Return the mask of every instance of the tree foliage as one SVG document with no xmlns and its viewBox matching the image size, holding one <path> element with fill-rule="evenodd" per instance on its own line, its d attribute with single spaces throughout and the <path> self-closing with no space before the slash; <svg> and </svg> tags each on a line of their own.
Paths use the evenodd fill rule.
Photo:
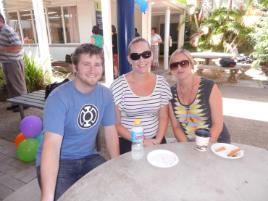
<svg viewBox="0 0 268 201">
<path fill-rule="evenodd" d="M 268 64 L 268 13 L 267 15 L 263 16 L 256 25 L 252 34 L 250 34 L 250 35 L 253 39 L 255 43 L 254 50 L 252 54 L 254 58 L 256 58 L 259 63 L 264 63 Z"/>
<path fill-rule="evenodd" d="M 212 12 L 209 17 L 202 22 L 201 26 L 201 30 L 208 30 L 208 32 L 203 34 L 200 39 L 198 45 L 198 49 L 203 50 L 224 51 L 226 44 L 235 44 L 237 47 L 240 53 L 247 53 L 251 52 L 252 48 L 251 38 L 250 40 L 249 34 L 253 29 L 245 26 L 243 22 L 243 17 L 246 12 L 239 10 L 230 10 L 226 8 L 221 8 Z"/>
</svg>

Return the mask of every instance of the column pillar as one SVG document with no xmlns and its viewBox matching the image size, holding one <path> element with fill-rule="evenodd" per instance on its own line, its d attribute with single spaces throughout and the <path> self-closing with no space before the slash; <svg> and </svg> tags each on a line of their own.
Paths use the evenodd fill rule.
<svg viewBox="0 0 268 201">
<path fill-rule="evenodd" d="M 108 86 L 110 86 L 114 79 L 113 72 L 113 55 L 112 51 L 111 28 L 111 0 L 101 0 L 102 13 L 103 33 L 103 37 L 104 41 L 103 45 L 105 64 L 105 84 Z"/>
<path fill-rule="evenodd" d="M 170 8 L 167 8 L 165 14 L 165 27 L 164 44 L 164 69 L 167 70 L 168 68 L 169 52 L 169 44 L 170 28 Z"/>
<path fill-rule="evenodd" d="M 6 21 L 7 19 L 5 13 L 5 0 L 0 0 L 0 12 L 3 16 L 5 19 Z"/>
<path fill-rule="evenodd" d="M 142 13 L 142 37 L 147 40 L 151 43 L 151 17 L 152 11 L 151 0 L 148 0 L 148 9 L 146 13 Z"/>
<path fill-rule="evenodd" d="M 40 61 L 44 71 L 49 72 L 47 73 L 52 74 L 51 63 L 51 59 L 49 50 L 49 46 L 47 32 L 45 19 L 43 3 L 43 0 L 32 0 L 33 8 L 34 12 L 35 20 L 37 35 L 39 51 L 38 50 L 39 53 Z"/>
<path fill-rule="evenodd" d="M 183 47 L 184 43 L 184 39 L 185 27 L 185 17 L 186 13 L 184 10 L 183 12 L 180 16 L 179 20 L 179 24 L 178 39 L 178 48 L 179 48 Z"/>
<path fill-rule="evenodd" d="M 120 75 L 127 73 L 131 71 L 131 67 L 128 62 L 127 59 L 127 51 L 128 45 L 130 42 L 134 37 L 134 0 L 117 0 L 117 12 L 118 32 L 118 41 L 119 61 L 119 69 Z"/>
</svg>

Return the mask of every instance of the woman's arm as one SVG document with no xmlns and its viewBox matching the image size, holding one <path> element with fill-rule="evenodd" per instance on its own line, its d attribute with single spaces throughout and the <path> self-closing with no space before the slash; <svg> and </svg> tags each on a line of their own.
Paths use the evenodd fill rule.
<svg viewBox="0 0 268 201">
<path fill-rule="evenodd" d="M 156 134 L 156 138 L 154 139 L 145 139 L 144 141 L 144 145 L 147 146 L 158 144 L 160 144 L 162 141 L 164 136 L 165 136 L 169 121 L 168 116 L 168 105 L 165 105 L 161 107 L 159 113 L 159 121 L 158 130 Z"/>
<path fill-rule="evenodd" d="M 10 45 L 12 46 L 4 47 L 0 48 L 0 52 L 5 53 L 19 53 L 17 52 L 21 51 L 22 48 L 21 45 Z"/>
<path fill-rule="evenodd" d="M 171 120 L 171 124 L 172 126 L 173 132 L 176 138 L 179 142 L 187 142 L 188 140 L 184 132 L 179 124 L 178 124 L 176 119 L 172 108 L 171 103 L 169 103 L 169 116 Z"/>
<path fill-rule="evenodd" d="M 222 101 L 222 97 L 219 89 L 217 85 L 215 84 L 212 89 L 211 96 L 210 94 L 209 102 L 210 106 L 211 114 L 212 125 L 210 131 L 211 136 L 210 141 L 211 142 L 213 143 L 216 142 L 223 128 L 223 116 Z"/>
<path fill-rule="evenodd" d="M 124 127 L 121 123 L 121 111 L 120 111 L 118 106 L 116 104 L 116 117 L 117 119 L 116 128 L 119 135 L 120 136 L 130 141 L 131 139 L 131 135 L 127 128 Z"/>
<path fill-rule="evenodd" d="M 168 105 L 165 105 L 160 108 L 159 117 L 159 123 L 158 130 L 156 136 L 156 138 L 154 140 L 154 144 L 159 144 L 161 143 L 164 136 L 165 136 L 169 121 L 168 114 Z"/>
</svg>

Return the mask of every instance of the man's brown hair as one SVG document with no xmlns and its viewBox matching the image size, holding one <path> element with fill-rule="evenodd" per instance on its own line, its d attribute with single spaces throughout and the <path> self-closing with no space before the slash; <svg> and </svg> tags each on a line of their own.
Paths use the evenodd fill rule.
<svg viewBox="0 0 268 201">
<path fill-rule="evenodd" d="M 104 60 L 103 49 L 96 46 L 92 44 L 86 43 L 84 44 L 82 44 L 78 47 L 76 49 L 72 55 L 72 62 L 75 66 L 79 63 L 80 59 L 80 55 L 83 54 L 88 54 L 89 56 L 96 55 L 100 56 L 100 57 L 102 60 L 102 64 L 104 64 Z"/>
</svg>

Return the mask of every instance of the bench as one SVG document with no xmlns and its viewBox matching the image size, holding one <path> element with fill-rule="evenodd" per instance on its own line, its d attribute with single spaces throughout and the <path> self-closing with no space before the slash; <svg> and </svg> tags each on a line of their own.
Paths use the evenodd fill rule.
<svg viewBox="0 0 268 201">
<path fill-rule="evenodd" d="M 25 115 L 24 116 L 24 111 L 23 106 L 33 107 L 41 109 L 43 109 L 45 104 L 45 90 L 38 90 L 40 91 L 35 91 L 31 93 L 26 94 L 19 96 L 8 99 L 6 100 L 11 103 L 19 105 L 19 108 L 21 119 L 23 119 Z"/>
<path fill-rule="evenodd" d="M 251 64 L 236 64 L 236 66 L 232 67 L 223 67 L 216 64 L 208 64 L 210 65 L 204 64 L 198 64 L 196 65 L 197 73 L 201 75 L 202 75 L 202 71 L 205 69 L 213 70 L 224 71 L 228 71 L 230 72 L 230 76 L 228 77 L 228 81 L 232 83 L 237 83 L 237 75 L 239 71 L 241 71 L 241 75 L 239 76 L 240 78 L 245 77 L 246 77 L 245 73 L 251 66 Z"/>
</svg>

